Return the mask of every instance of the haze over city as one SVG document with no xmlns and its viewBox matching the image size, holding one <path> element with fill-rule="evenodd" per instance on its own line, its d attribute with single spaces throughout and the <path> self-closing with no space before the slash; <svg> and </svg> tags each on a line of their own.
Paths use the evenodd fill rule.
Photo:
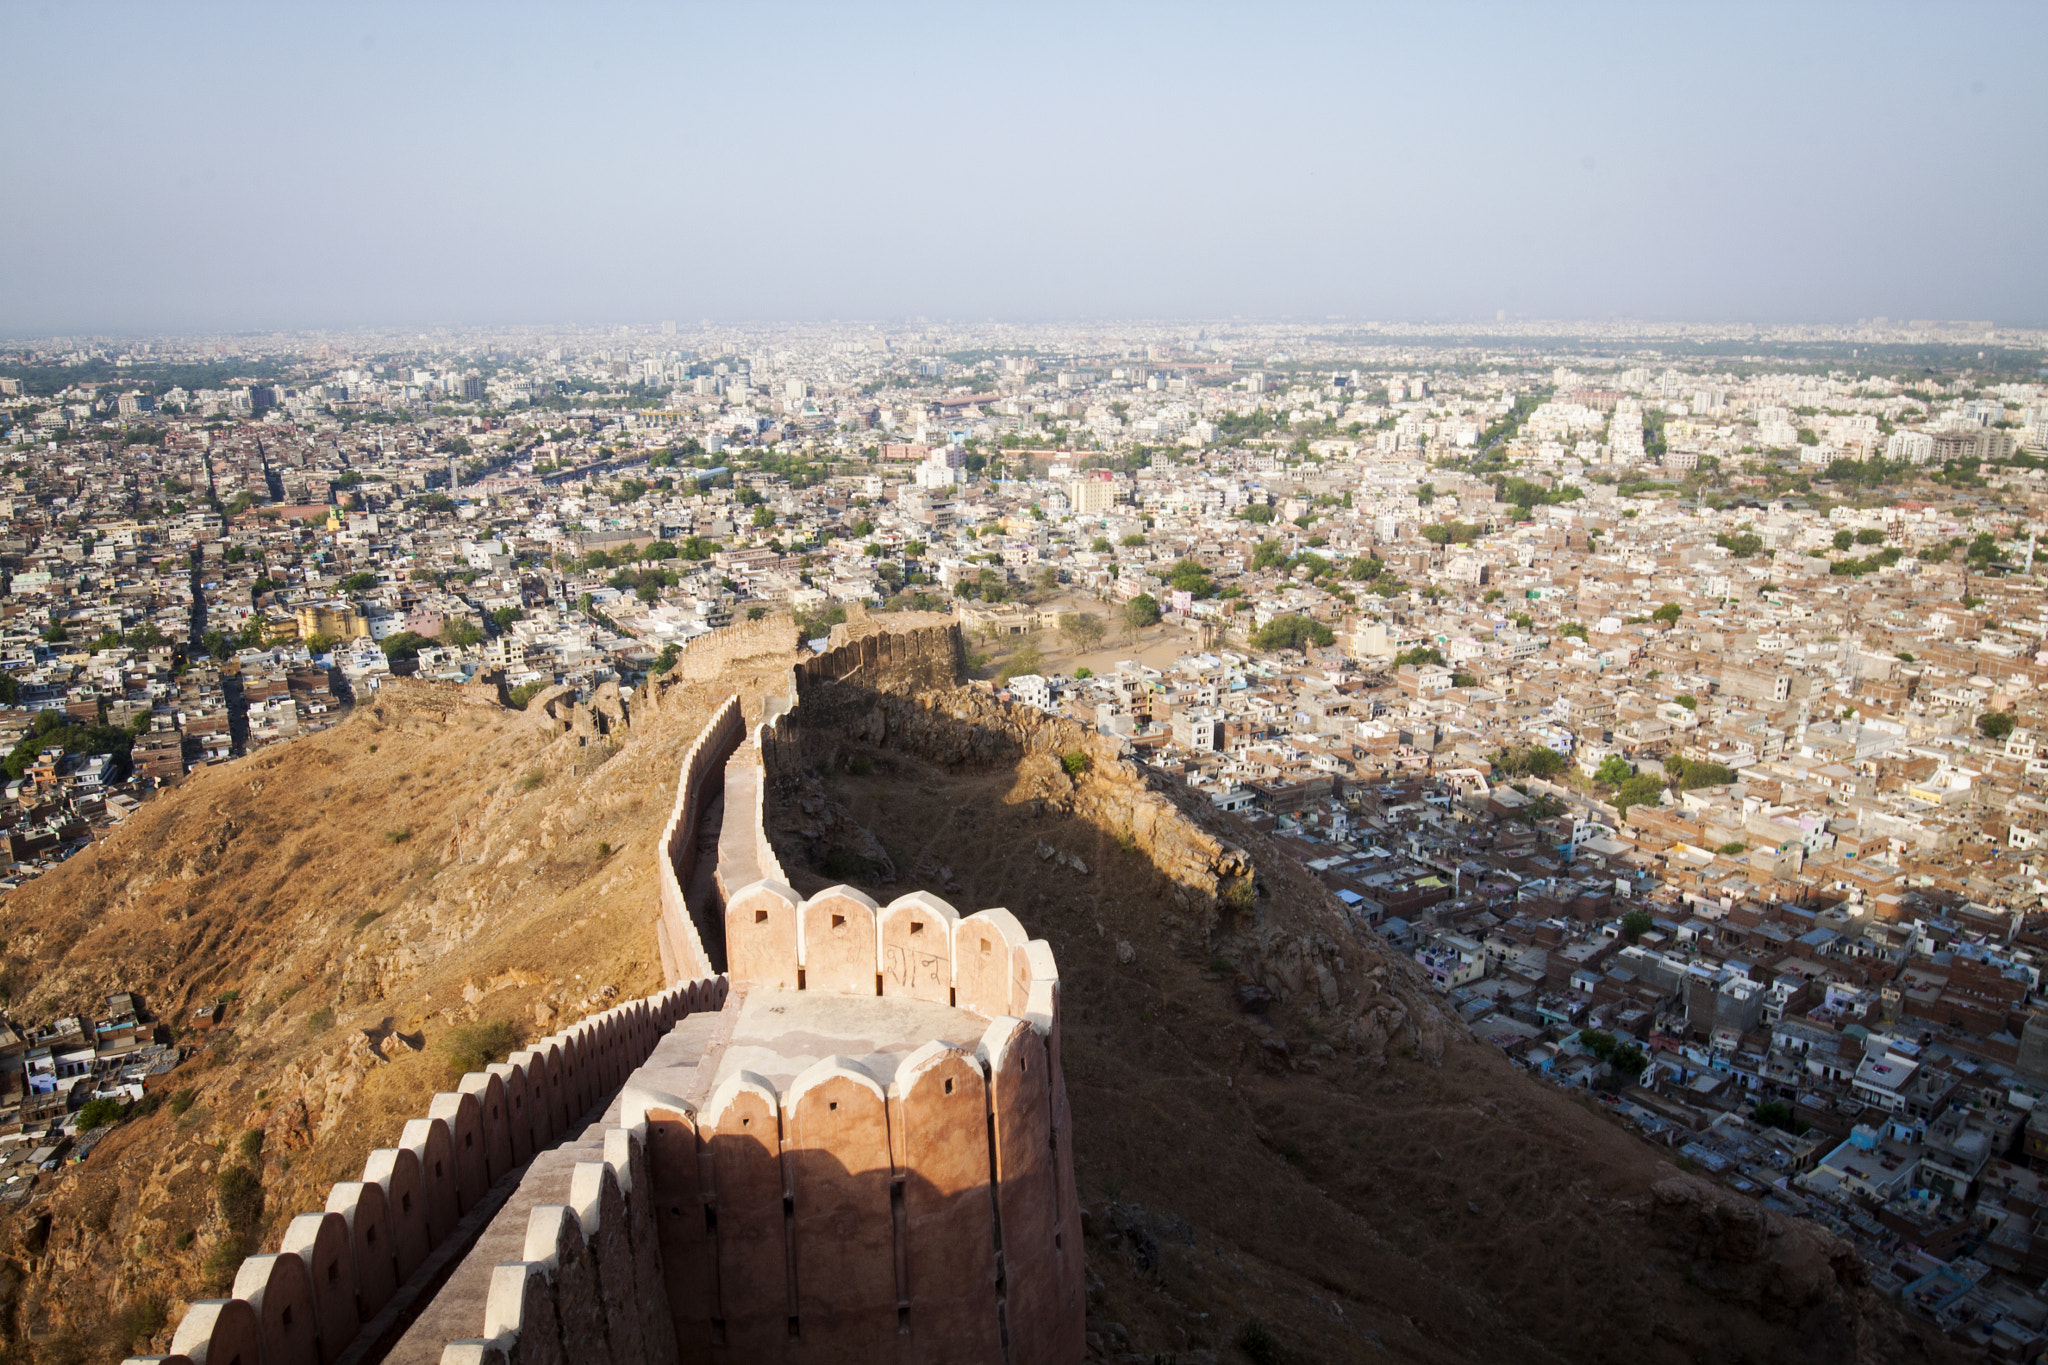
<svg viewBox="0 0 2048 1365">
<path fill-rule="evenodd" d="M 1497 1365 L 1499 1361 L 2048 1364 L 2048 314 L 2041 6 L 235 6 L 47 5 L 0 14 L 0 1361 L 0 1365 Z"/>
<path fill-rule="evenodd" d="M 10 334 L 421 323 L 1167 317 L 1602 318 L 1843 322 L 1870 315 L 2048 324 L 2048 264 L 2036 246 L 2048 193 L 2038 169 L 2048 90 L 2032 66 L 2048 35 L 2041 5 L 1902 5 L 1125 5 L 400 6 L 10 5 L 0 17 L 8 139 L 0 151 L 0 330 Z"/>
</svg>

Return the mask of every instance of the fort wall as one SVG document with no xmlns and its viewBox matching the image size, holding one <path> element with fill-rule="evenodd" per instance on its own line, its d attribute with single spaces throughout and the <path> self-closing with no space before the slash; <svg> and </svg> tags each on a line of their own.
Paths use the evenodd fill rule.
<svg viewBox="0 0 2048 1365">
<path fill-rule="evenodd" d="M 930 891 L 913 891 L 882 905 L 852 886 L 795 895 L 769 837 L 769 752 L 794 742 L 822 688 L 954 686 L 961 676 L 961 639 L 949 622 L 884 632 L 856 617 L 821 655 L 797 664 L 749 740 L 736 697 L 719 708 L 686 755 L 660 849 L 657 936 L 670 977 L 706 960 L 705 935 L 689 911 L 700 815 L 723 797 L 712 885 L 729 971 L 596 1016 L 463 1081 L 330 1197 L 326 1211 L 294 1220 L 277 1251 L 245 1261 L 232 1298 L 195 1303 L 177 1330 L 172 1359 L 215 1365 L 381 1360 L 462 1365 L 772 1365 L 783 1361 L 1075 1365 L 1084 1357 L 1085 1284 L 1068 1099 L 1061 1066 L 1060 981 L 1051 949 L 1000 907 L 964 915 Z M 430 1300 L 392 1345 L 408 1292 Z M 763 634 L 716 646 L 722 659 L 766 642 Z M 577 1118 L 603 1103 L 603 1119 L 577 1134 Z"/>
<path fill-rule="evenodd" d="M 697 870 L 699 825 L 708 804 L 723 794 L 727 761 L 745 738 L 746 728 L 738 695 L 728 697 L 692 743 L 682 761 L 673 807 L 659 839 L 657 941 L 665 980 L 670 984 L 713 975 L 715 967 L 699 925 L 695 922 L 686 892 Z"/>
<path fill-rule="evenodd" d="M 1060 1061 L 1059 978 L 1051 949 L 1000 907 L 965 915 L 929 891 L 914 891 L 883 905 L 849 885 L 801 898 L 790 887 L 767 831 L 771 754 L 789 746 L 820 686 L 902 690 L 955 686 L 963 675 L 962 641 L 951 621 L 882 632 L 859 618 L 835 629 L 828 649 L 792 668 L 787 697 L 769 699 L 752 740 L 729 758 L 717 877 L 734 999 L 759 991 L 876 999 L 959 1010 L 982 1022 L 972 1048 L 934 1038 L 916 1049 L 884 1080 L 850 1056 L 824 1057 L 784 1085 L 747 1070 L 728 1075 L 708 1095 L 688 1096 L 653 1063 L 627 1085 L 625 1108 L 646 1120 L 670 1309 L 683 1361 L 1078 1361 L 1083 1353 L 1085 1301 L 1069 1107 Z"/>
<path fill-rule="evenodd" d="M 722 978 L 683 984 L 592 1016 L 460 1081 L 454 1091 L 435 1096 L 426 1117 L 407 1122 L 394 1146 L 371 1153 L 360 1180 L 334 1185 L 322 1211 L 293 1218 L 274 1251 L 244 1258 L 228 1298 L 196 1301 L 176 1328 L 171 1356 L 152 1359 L 208 1365 L 319 1365 L 357 1357 L 395 1330 L 406 1302 L 431 1286 L 465 1248 L 456 1232 L 464 1217 L 487 1212 L 536 1154 L 551 1149 L 600 1098 L 614 1092 L 679 1020 L 695 1012 L 718 1011 L 727 996 Z"/>
<path fill-rule="evenodd" d="M 1225 896 L 1248 887 L 1254 868 L 1248 855 L 1186 819 L 1127 756 L 1119 742 L 1069 718 L 1002 701 L 982 687 L 957 685 L 965 675 L 957 626 L 946 623 L 921 625 L 899 634 L 846 634 L 836 626 L 830 648 L 792 670 L 792 705 L 760 737 L 767 784 L 786 794 L 799 773 L 840 760 L 850 747 L 871 744 L 947 767 L 1035 764 L 1050 802 L 1133 845 L 1172 881 L 1183 907 L 1206 929 L 1215 928 Z M 1089 777 L 1077 783 L 1059 775 L 1061 761 L 1075 753 L 1086 757 Z M 872 631 L 872 619 L 856 628 Z"/>
</svg>

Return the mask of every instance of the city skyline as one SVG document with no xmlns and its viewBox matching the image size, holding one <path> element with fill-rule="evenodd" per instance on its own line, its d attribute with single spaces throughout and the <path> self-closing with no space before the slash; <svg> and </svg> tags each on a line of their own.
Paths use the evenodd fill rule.
<svg viewBox="0 0 2048 1365">
<path fill-rule="evenodd" d="M 2048 272 L 2028 249 L 2045 197 L 2026 167 L 2048 102 L 2021 59 L 2046 34 L 2038 9 L 1990 3 L 1943 12 L 1952 41 L 1931 41 L 1918 11 L 1820 6 L 1647 14 L 1595 6 L 1431 12 L 1301 5 L 1245 20 L 1213 8 L 946 12 L 930 8 L 717 10 L 354 9 L 345 19 L 234 8 L 13 10 L 0 23 L 22 73 L 1 100 L 21 133 L 0 156 L 13 201 L 0 215 L 0 333 L 160 332 L 656 320 L 1253 318 L 1466 321 L 1538 318 L 1850 323 L 1858 319 L 1981 319 L 2009 329 L 2048 325 Z"/>
</svg>

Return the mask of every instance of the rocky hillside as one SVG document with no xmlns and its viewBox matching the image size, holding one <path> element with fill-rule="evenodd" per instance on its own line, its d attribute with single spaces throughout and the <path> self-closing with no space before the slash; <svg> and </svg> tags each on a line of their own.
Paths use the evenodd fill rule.
<svg viewBox="0 0 2048 1365">
<path fill-rule="evenodd" d="M 851 880 L 882 900 L 915 886 L 942 888 L 964 911 L 1003 903 L 1055 948 L 1064 981 L 1065 1059 L 1089 1238 L 1091 1330 L 1105 1355 L 1132 1359 L 1292 1361 L 1890 1361 L 1947 1358 L 1949 1350 L 1867 1289 L 1862 1264 L 1839 1238 L 1692 1176 L 1597 1111 L 1525 1076 L 1443 1011 L 1407 960 L 1349 929 L 1324 887 L 1239 822 L 1153 785 L 1083 727 L 1003 706 L 971 687 L 894 695 L 838 683 L 809 690 L 785 749 L 770 762 L 778 855 L 804 892 Z"/>
<path fill-rule="evenodd" d="M 51 1178 L 26 1212 L 0 1217 L 0 1326 L 12 1361 L 120 1360 L 131 1348 L 164 1347 L 184 1301 L 218 1288 L 247 1239 L 270 1240 L 294 1214 L 320 1209 L 331 1182 L 355 1178 L 369 1149 L 385 1145 L 474 1059 L 457 1062 L 462 1050 L 505 1046 L 658 987 L 653 846 L 670 806 L 681 755 L 718 700 L 739 689 L 757 720 L 759 690 L 786 674 L 795 631 L 785 628 L 750 656 L 689 659 L 677 678 L 624 702 L 609 688 L 584 707 L 545 693 L 521 712 L 502 705 L 496 691 L 396 682 L 332 730 L 197 773 L 93 847 L 0 903 L 9 1015 L 23 1022 L 97 1009 L 104 993 L 127 988 L 197 1056 L 173 1074 L 153 1113 L 124 1122 L 84 1165 Z M 260 1175 L 260 1210 L 220 1199 L 219 1173 L 237 1164 Z M 224 1027 L 208 1035 L 184 1028 L 194 1007 L 232 996 Z"/>
<path fill-rule="evenodd" d="M 883 897 L 928 887 L 968 910 L 1004 903 L 1057 950 L 1091 1272 L 1091 1330 L 1102 1355 L 1153 1361 L 1886 1361 L 1947 1358 L 1870 1293 L 1845 1246 L 1678 1172 L 1662 1153 L 1516 1071 L 1443 1014 L 1403 961 L 1350 931 L 1321 887 L 1233 821 L 1156 789 L 1090 734 L 930 678 L 902 677 L 891 694 L 835 682 L 813 688 L 770 756 L 776 843 L 800 891 L 851 880 Z M 179 1073 L 155 1112 L 132 1120 L 26 1211 L 0 1217 L 1 1361 L 118 1360 L 128 1349 L 163 1348 L 184 1301 L 210 1289 L 242 1240 L 312 1208 L 449 1081 L 461 1049 L 501 1045 L 655 985 L 653 852 L 683 750 L 718 699 L 785 689 L 795 632 L 767 622 L 685 656 L 678 677 L 626 702 L 606 693 L 584 708 L 544 695 L 521 713 L 485 693 L 400 685 L 330 732 L 200 773 L 95 848 L 0 904 L 12 1013 L 26 1020 L 93 1008 L 104 991 L 130 988 L 173 1027 L 196 1005 L 234 994 L 227 1023 Z M 220 1197 L 220 1171 L 243 1165 L 260 1177 L 260 1205 Z"/>
</svg>

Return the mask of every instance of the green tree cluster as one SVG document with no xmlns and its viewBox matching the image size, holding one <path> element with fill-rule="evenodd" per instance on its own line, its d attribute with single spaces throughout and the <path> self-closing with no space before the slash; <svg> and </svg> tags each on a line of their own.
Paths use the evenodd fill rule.
<svg viewBox="0 0 2048 1365">
<path fill-rule="evenodd" d="M 1274 618 L 1254 633 L 1250 640 L 1254 648 L 1264 651 L 1287 649 L 1305 650 L 1308 646 L 1327 647 L 1335 643 L 1335 635 L 1326 625 L 1309 617 L 1294 613 L 1289 613 Z"/>
<path fill-rule="evenodd" d="M 1564 756 L 1548 746 L 1534 743 L 1520 746 L 1504 747 L 1491 755 L 1490 762 L 1496 776 L 1550 778 L 1562 774 L 1568 765 Z"/>
<path fill-rule="evenodd" d="M 1737 773 L 1727 766 L 1706 761 L 1690 760 L 1674 755 L 1663 760 L 1668 781 L 1679 790 L 1690 790 L 1707 787 L 1729 785 L 1737 779 Z"/>
<path fill-rule="evenodd" d="M 1976 717 L 1975 726 L 1986 738 L 1996 741 L 2004 741 L 2016 727 L 2015 718 L 2008 712 L 1987 711 Z"/>
<path fill-rule="evenodd" d="M 1584 496 L 1582 489 L 1571 485 L 1560 485 L 1547 488 L 1540 484 L 1514 476 L 1500 476 L 1493 481 L 1497 500 L 1511 504 L 1525 512 L 1539 505 L 1558 505 L 1579 500 Z"/>
<path fill-rule="evenodd" d="M 1171 587 L 1178 591 L 1188 592 L 1197 599 L 1206 599 L 1216 595 L 1217 590 L 1206 567 L 1195 559 L 1185 558 L 1176 563 L 1168 575 L 1168 581 Z"/>
<path fill-rule="evenodd" d="M 1579 1032 L 1577 1039 L 1581 1047 L 1620 1074 L 1632 1079 L 1640 1076 L 1649 1066 L 1648 1056 L 1634 1043 L 1622 1041 L 1614 1035 L 1600 1030 L 1585 1029 Z"/>
<path fill-rule="evenodd" d="M 135 737 L 135 731 L 121 727 L 81 723 L 60 710 L 39 711 L 24 736 L 8 754 L 3 765 L 10 778 L 20 779 L 43 750 L 52 747 L 61 748 L 67 756 L 85 754 L 112 754 L 125 762 Z"/>
</svg>

